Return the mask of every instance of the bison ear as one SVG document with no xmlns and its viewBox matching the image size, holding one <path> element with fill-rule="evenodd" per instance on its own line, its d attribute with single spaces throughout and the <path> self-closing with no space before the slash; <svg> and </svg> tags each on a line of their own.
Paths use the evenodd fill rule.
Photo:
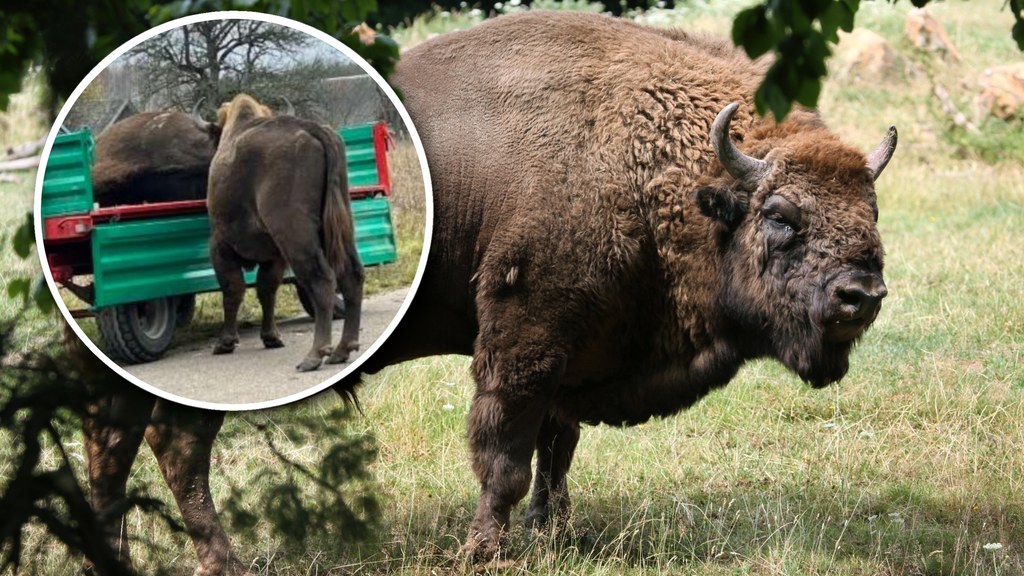
<svg viewBox="0 0 1024 576">
<path fill-rule="evenodd" d="M 720 188 L 712 186 L 704 186 L 695 190 L 696 201 L 701 212 L 708 217 L 719 221 L 732 228 L 739 224 L 746 212 L 749 201 L 746 194 L 738 193 L 734 190 L 726 188 Z"/>
</svg>

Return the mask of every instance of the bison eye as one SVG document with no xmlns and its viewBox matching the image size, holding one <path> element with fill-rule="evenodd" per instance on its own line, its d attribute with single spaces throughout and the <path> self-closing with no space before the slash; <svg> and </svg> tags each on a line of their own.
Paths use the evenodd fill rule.
<svg viewBox="0 0 1024 576">
<path fill-rule="evenodd" d="M 793 233 L 795 230 L 794 225 L 788 221 L 783 215 L 773 212 L 764 214 L 764 218 L 768 224 L 778 229 L 782 232 L 789 233 Z"/>
<path fill-rule="evenodd" d="M 800 228 L 802 213 L 798 206 L 792 202 L 777 194 L 773 194 L 766 199 L 761 209 L 765 237 L 770 247 L 777 249 L 784 249 L 795 239 Z"/>
</svg>

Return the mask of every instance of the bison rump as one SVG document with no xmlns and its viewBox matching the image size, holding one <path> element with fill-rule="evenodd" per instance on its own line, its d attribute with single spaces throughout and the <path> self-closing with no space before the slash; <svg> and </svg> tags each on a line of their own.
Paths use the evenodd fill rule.
<svg viewBox="0 0 1024 576">
<path fill-rule="evenodd" d="M 202 199 L 206 197 L 209 168 L 217 143 L 216 135 L 208 128 L 198 126 L 191 116 L 182 112 L 149 112 L 136 115 L 116 123 L 105 130 L 96 138 L 95 161 L 93 172 L 94 199 L 102 206 Z"/>
</svg>

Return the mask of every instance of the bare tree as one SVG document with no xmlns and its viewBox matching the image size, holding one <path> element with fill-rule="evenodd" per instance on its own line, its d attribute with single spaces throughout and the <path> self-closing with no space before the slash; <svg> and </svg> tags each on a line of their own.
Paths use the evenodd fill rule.
<svg viewBox="0 0 1024 576">
<path fill-rule="evenodd" d="M 131 51 L 131 59 L 144 81 L 138 84 L 139 96 L 151 107 L 175 106 L 187 110 L 202 98 L 204 111 L 209 112 L 238 92 L 245 91 L 272 105 L 281 103 L 283 94 L 276 93 L 281 75 L 296 64 L 310 41 L 309 35 L 288 27 L 256 20 L 217 20 L 190 24 L 157 36 L 139 45 Z"/>
</svg>

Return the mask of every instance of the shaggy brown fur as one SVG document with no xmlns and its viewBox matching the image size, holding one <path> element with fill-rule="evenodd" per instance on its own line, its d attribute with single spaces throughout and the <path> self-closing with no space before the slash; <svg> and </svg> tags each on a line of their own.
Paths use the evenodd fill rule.
<svg viewBox="0 0 1024 576">
<path fill-rule="evenodd" d="M 95 163 L 92 171 L 95 201 L 102 206 L 107 206 L 205 198 L 210 163 L 216 148 L 220 129 L 215 125 L 200 128 L 187 113 L 173 111 L 140 113 L 111 125 L 95 139 Z"/>
<path fill-rule="evenodd" d="M 582 422 L 635 423 L 687 407 L 716 387 L 726 384 L 748 358 L 774 356 L 815 386 L 833 382 L 846 374 L 848 352 L 876 315 L 884 289 L 872 172 L 864 155 L 829 134 L 815 112 L 796 110 L 782 125 L 752 116 L 752 96 L 764 69 L 721 41 L 593 15 L 532 12 L 498 19 L 424 43 L 404 55 L 394 78 L 425 142 L 435 191 L 435 228 L 428 270 L 403 324 L 365 367 L 368 372 L 390 362 L 435 353 L 472 354 L 477 391 L 469 418 L 469 442 L 482 492 L 466 548 L 483 559 L 495 553 L 512 507 L 530 488 L 532 453 L 537 452 L 537 473 L 527 521 L 542 525 L 568 506 L 565 480 Z M 717 114 L 733 101 L 741 103 L 730 133 L 741 149 L 766 167 L 757 182 L 737 179 L 715 155 L 709 136 Z"/>
<path fill-rule="evenodd" d="M 285 268 L 290 266 L 299 285 L 314 301 L 316 327 L 312 348 L 297 368 L 304 371 L 319 368 L 323 356 L 329 356 L 328 363 L 344 363 L 358 346 L 363 279 L 362 267 L 355 246 L 341 139 L 332 131 L 314 123 L 289 116 L 273 116 L 270 110 L 247 95 L 239 95 L 218 111 L 218 123 L 222 125 L 221 142 L 210 168 L 208 206 L 211 222 L 211 259 L 224 296 L 225 324 L 214 353 L 231 353 L 237 344 L 237 313 L 245 290 L 242 269 L 259 263 L 257 290 L 263 311 L 262 339 L 266 347 L 284 346 L 273 319 L 276 294 Z M 347 307 L 343 336 L 335 349 L 330 350 L 335 288 L 339 286 Z"/>
<path fill-rule="evenodd" d="M 764 71 L 723 42 L 595 15 L 535 12 L 501 18 L 426 42 L 404 54 L 393 77 L 424 140 L 434 184 L 435 229 L 425 276 L 402 323 L 361 369 L 371 373 L 396 362 L 433 354 L 471 354 L 477 388 L 469 418 L 469 444 L 481 494 L 465 547 L 480 560 L 496 554 L 512 508 L 530 490 L 532 454 L 538 462 L 526 522 L 537 527 L 560 517 L 569 507 L 566 479 L 583 422 L 635 423 L 681 410 L 730 380 L 746 360 L 773 356 L 816 387 L 838 380 L 847 372 L 849 351 L 874 319 L 885 291 L 873 182 L 892 154 L 894 133 L 867 158 L 829 133 L 815 112 L 798 109 L 781 124 L 753 117 L 752 95 Z M 718 159 L 711 140 L 721 110 L 725 119 L 723 140 L 758 167 L 758 177 L 740 176 L 735 162 Z M 727 104 L 741 103 L 729 130 Z M 351 392 L 355 376 L 336 385 L 340 392 Z"/>
</svg>

